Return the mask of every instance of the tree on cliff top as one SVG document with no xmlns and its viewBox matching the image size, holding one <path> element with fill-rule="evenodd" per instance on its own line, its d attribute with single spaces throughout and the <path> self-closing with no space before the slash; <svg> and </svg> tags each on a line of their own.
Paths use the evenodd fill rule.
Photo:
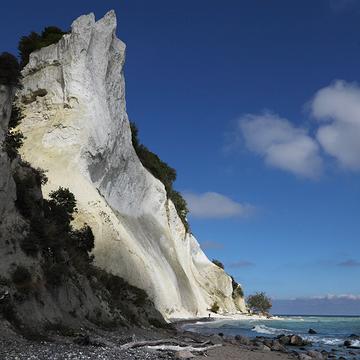
<svg viewBox="0 0 360 360">
<path fill-rule="evenodd" d="M 22 68 L 29 62 L 29 57 L 32 52 L 38 50 L 42 48 L 58 42 L 66 32 L 62 31 L 60 28 L 53 26 L 49 26 L 44 29 L 41 34 L 39 34 L 33 31 L 29 35 L 21 37 L 18 46 L 19 53 L 21 60 L 20 64 Z"/>
<path fill-rule="evenodd" d="M 0 53 L 0 84 L 8 86 L 13 86 L 18 88 L 21 87 L 20 83 L 21 75 L 20 70 L 20 66 L 15 56 L 6 52 Z"/>
</svg>

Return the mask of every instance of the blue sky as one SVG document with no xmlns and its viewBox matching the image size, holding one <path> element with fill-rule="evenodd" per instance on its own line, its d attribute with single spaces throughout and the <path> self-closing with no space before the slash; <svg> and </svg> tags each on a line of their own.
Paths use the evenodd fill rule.
<svg viewBox="0 0 360 360">
<path fill-rule="evenodd" d="M 338 0 L 269 1 L 261 0 L 196 0 L 168 1 L 164 0 L 70 1 L 53 2 L 32 0 L 1 4 L 0 41 L 2 51 L 16 52 L 16 45 L 20 36 L 32 30 L 39 31 L 46 25 L 57 25 L 65 29 L 82 13 L 94 12 L 98 19 L 110 9 L 115 9 L 118 16 L 118 36 L 127 43 L 126 81 L 128 114 L 138 124 L 142 141 L 178 171 L 176 188 L 185 193 L 192 210 L 190 217 L 191 227 L 209 257 L 221 260 L 228 271 L 244 284 L 246 293 L 262 290 L 277 298 L 309 297 L 327 295 L 360 294 L 360 121 L 360 89 L 359 85 L 360 41 L 359 31 L 360 0 Z"/>
</svg>

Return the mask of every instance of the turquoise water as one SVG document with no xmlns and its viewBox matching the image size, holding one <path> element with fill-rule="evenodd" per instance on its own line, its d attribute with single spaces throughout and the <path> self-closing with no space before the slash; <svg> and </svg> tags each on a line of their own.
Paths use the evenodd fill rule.
<svg viewBox="0 0 360 360">
<path fill-rule="evenodd" d="M 279 316 L 274 319 L 264 320 L 256 320 L 251 318 L 244 320 L 218 320 L 211 322 L 199 322 L 195 324 L 190 324 L 186 326 L 187 330 L 204 333 L 204 334 L 221 333 L 232 336 L 239 335 L 243 335 L 249 337 L 263 336 L 274 337 L 281 334 L 296 334 L 311 341 L 315 347 L 320 347 L 328 350 L 332 348 L 336 348 L 340 349 L 345 340 L 349 340 L 349 336 L 352 334 L 360 335 L 360 317 L 342 317 L 308 316 Z M 360 347 L 360 340 L 352 340 L 352 345 Z M 313 335 L 307 334 L 310 327 L 318 333 Z M 355 350 L 355 352 L 360 354 L 360 350 Z"/>
</svg>

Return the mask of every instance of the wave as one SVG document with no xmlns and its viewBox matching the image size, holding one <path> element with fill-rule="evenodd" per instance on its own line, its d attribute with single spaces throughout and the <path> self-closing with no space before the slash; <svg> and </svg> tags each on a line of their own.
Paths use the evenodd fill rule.
<svg viewBox="0 0 360 360">
<path fill-rule="evenodd" d="M 278 328 L 274 328 L 264 325 L 255 325 L 251 330 L 260 334 L 272 335 L 273 336 L 284 334 L 287 335 L 293 334 L 294 332 L 287 329 Z M 338 345 L 343 344 L 344 340 L 343 338 L 335 338 L 316 336 L 309 336 L 299 335 L 301 336 L 306 340 L 307 340 L 313 343 L 322 343 L 326 345 Z M 360 346 L 360 340 L 356 340 L 352 342 L 353 347 L 354 346 Z"/>
<path fill-rule="evenodd" d="M 292 333 L 290 331 L 286 329 L 282 329 L 269 327 L 265 325 L 255 325 L 251 330 L 258 333 L 272 335 L 288 334 Z"/>
</svg>

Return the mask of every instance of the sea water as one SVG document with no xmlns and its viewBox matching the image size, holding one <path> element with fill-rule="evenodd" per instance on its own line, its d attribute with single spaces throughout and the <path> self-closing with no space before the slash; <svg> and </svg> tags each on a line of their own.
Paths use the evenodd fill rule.
<svg viewBox="0 0 360 360">
<path fill-rule="evenodd" d="M 360 338 L 356 339 L 350 339 L 349 336 L 353 334 L 360 336 L 360 317 L 321 316 L 276 316 L 271 319 L 258 319 L 249 317 L 249 319 L 239 320 L 222 319 L 206 322 L 200 322 L 193 324 L 189 324 L 185 326 L 186 330 L 198 332 L 205 334 L 213 334 L 222 333 L 229 336 L 241 335 L 249 337 L 264 336 L 273 338 L 281 334 L 289 335 L 290 334 L 296 334 L 312 342 L 314 347 L 324 349 L 329 351 L 334 348 L 342 352 L 346 350 L 342 346 L 345 340 L 351 340 L 353 346 L 360 346 Z M 358 355 L 351 358 L 360 358 L 360 350 L 351 350 Z M 316 331 L 316 334 L 308 334 L 310 328 Z"/>
</svg>

